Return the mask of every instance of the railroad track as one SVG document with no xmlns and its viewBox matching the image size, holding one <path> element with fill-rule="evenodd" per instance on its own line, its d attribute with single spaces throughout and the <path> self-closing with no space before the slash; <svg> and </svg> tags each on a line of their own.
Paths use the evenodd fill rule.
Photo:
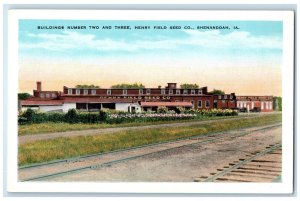
<svg viewBox="0 0 300 201">
<path fill-rule="evenodd" d="M 265 149 L 264 149 L 259 152 L 254 152 L 248 155 L 244 158 L 239 158 L 239 160 L 233 162 L 219 169 L 214 172 L 210 173 L 210 176 L 202 176 L 193 180 L 196 182 L 276 182 L 280 181 L 281 175 L 281 168 L 282 160 L 281 162 L 282 150 L 282 145 L 280 144 L 268 145 Z"/>
<path fill-rule="evenodd" d="M 98 169 L 111 166 L 112 165 L 132 160 L 150 155 L 184 147 L 189 146 L 213 143 L 220 140 L 228 139 L 232 139 L 240 137 L 256 132 L 261 132 L 280 127 L 282 123 L 261 127 L 259 128 L 247 128 L 225 132 L 213 133 L 185 138 L 177 140 L 170 141 L 136 147 L 125 149 L 104 153 L 87 155 L 85 156 L 66 159 L 62 160 L 58 160 L 46 163 L 42 163 L 25 166 L 19 168 L 19 175 L 20 181 L 38 181 L 66 175 L 75 173 L 86 170 Z M 121 156 L 115 157 L 114 154 L 121 154 Z"/>
</svg>

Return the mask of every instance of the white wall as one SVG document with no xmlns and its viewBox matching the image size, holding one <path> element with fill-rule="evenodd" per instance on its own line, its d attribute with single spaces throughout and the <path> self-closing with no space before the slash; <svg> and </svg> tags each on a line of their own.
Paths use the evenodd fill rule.
<svg viewBox="0 0 300 201">
<path fill-rule="evenodd" d="M 116 110 L 119 111 L 123 111 L 128 112 L 128 108 L 129 106 L 134 107 L 136 108 L 136 112 L 139 113 L 141 112 L 141 106 L 139 104 L 133 103 L 116 103 Z"/>
<path fill-rule="evenodd" d="M 63 111 L 64 112 L 68 112 L 69 109 L 76 109 L 76 103 L 64 103 L 62 107 Z"/>
<path fill-rule="evenodd" d="M 60 112 L 63 110 L 63 106 L 61 105 L 58 106 L 39 106 L 39 110 L 42 112 L 59 111 L 57 112 L 61 111 Z"/>
<path fill-rule="evenodd" d="M 22 106 L 21 111 L 25 112 L 26 110 L 30 108 L 30 109 L 34 110 L 38 110 L 39 109 L 38 105 L 37 107 L 32 107 Z"/>
</svg>

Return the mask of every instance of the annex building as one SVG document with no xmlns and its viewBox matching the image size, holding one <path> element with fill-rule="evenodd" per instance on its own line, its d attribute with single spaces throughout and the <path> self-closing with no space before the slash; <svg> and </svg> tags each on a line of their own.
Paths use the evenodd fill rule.
<svg viewBox="0 0 300 201">
<path fill-rule="evenodd" d="M 273 103 L 273 96 L 237 96 L 237 107 L 240 109 L 246 109 L 247 111 L 264 112 L 270 112 L 274 110 Z"/>
<path fill-rule="evenodd" d="M 163 106 L 167 107 L 170 110 L 175 110 L 179 107 L 183 107 L 187 109 L 211 109 L 215 108 L 224 109 L 233 109 L 237 108 L 237 99 L 235 93 L 221 95 L 209 93 L 206 87 L 195 89 L 186 89 L 178 88 L 176 83 L 167 83 L 167 87 L 147 88 L 126 89 L 98 88 L 75 88 L 64 86 L 62 91 L 46 91 L 42 90 L 42 83 L 38 81 L 36 90 L 33 90 L 33 96 L 20 102 L 22 109 L 32 108 L 45 112 L 66 112 L 70 109 L 74 108 L 79 110 L 88 111 L 95 111 L 106 108 L 121 111 L 136 112 L 157 110 L 158 107 Z"/>
</svg>

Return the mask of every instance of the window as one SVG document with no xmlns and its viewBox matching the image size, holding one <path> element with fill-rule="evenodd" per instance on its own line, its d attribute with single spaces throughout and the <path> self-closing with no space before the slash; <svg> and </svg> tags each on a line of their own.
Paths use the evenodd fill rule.
<svg viewBox="0 0 300 201">
<path fill-rule="evenodd" d="M 198 108 L 202 108 L 202 100 L 199 100 L 198 103 Z"/>
<path fill-rule="evenodd" d="M 50 98 L 50 94 L 48 93 L 46 93 L 46 98 Z"/>
<path fill-rule="evenodd" d="M 45 97 L 43 93 L 40 93 L 40 97 L 43 98 Z"/>
<path fill-rule="evenodd" d="M 192 105 L 193 110 L 195 108 L 194 105 L 194 101 L 191 101 Z"/>
<path fill-rule="evenodd" d="M 80 89 L 76 89 L 76 95 L 80 95 Z"/>
<path fill-rule="evenodd" d="M 91 91 L 92 95 L 96 95 L 96 90 L 94 89 Z"/>
<path fill-rule="evenodd" d="M 84 89 L 84 95 L 88 95 L 88 89 Z"/>
<path fill-rule="evenodd" d="M 52 98 L 56 98 L 56 94 L 54 93 L 51 94 Z"/>
<path fill-rule="evenodd" d="M 233 99 L 233 95 L 230 95 L 230 99 Z"/>
<path fill-rule="evenodd" d="M 222 95 L 218 95 L 218 99 L 222 99 Z"/>
<path fill-rule="evenodd" d="M 183 92 L 183 94 L 188 94 L 188 90 L 185 89 Z"/>
<path fill-rule="evenodd" d="M 195 90 L 191 90 L 191 94 L 195 95 L 193 94 L 195 94 Z"/>
<path fill-rule="evenodd" d="M 203 92 L 200 88 L 198 91 L 198 94 L 203 94 Z"/>
<path fill-rule="evenodd" d="M 266 110 L 269 110 L 269 105 L 267 101 L 266 104 Z"/>
<path fill-rule="evenodd" d="M 161 94 L 164 95 L 165 95 L 165 89 L 161 89 Z"/>
<path fill-rule="evenodd" d="M 180 89 L 176 90 L 176 94 L 180 94 L 180 90 L 178 90 Z"/>
<path fill-rule="evenodd" d="M 111 95 L 111 90 L 109 88 L 107 91 L 107 95 Z"/>
<path fill-rule="evenodd" d="M 227 95 L 224 95 L 224 99 L 227 99 Z"/>
<path fill-rule="evenodd" d="M 209 108 L 210 106 L 210 101 L 208 100 L 206 100 L 205 103 L 206 108 Z"/>
<path fill-rule="evenodd" d="M 68 94 L 71 95 L 72 93 L 72 89 L 68 89 Z"/>
<path fill-rule="evenodd" d="M 143 89 L 139 89 L 139 94 L 142 95 L 143 93 Z"/>
<path fill-rule="evenodd" d="M 251 105 L 251 109 L 255 108 L 254 107 L 254 102 L 252 102 Z"/>
<path fill-rule="evenodd" d="M 171 89 L 169 89 L 169 94 L 173 94 L 173 90 Z"/>
<path fill-rule="evenodd" d="M 123 95 L 127 95 L 127 89 L 123 89 Z"/>
<path fill-rule="evenodd" d="M 261 109 L 264 109 L 264 102 L 261 102 Z"/>
<path fill-rule="evenodd" d="M 146 93 L 148 96 L 151 92 L 151 90 L 149 89 L 148 90 L 147 88 Z"/>
</svg>

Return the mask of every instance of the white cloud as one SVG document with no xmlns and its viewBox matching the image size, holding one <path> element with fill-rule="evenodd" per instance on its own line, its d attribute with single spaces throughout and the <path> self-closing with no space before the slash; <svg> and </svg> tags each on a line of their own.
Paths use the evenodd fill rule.
<svg viewBox="0 0 300 201">
<path fill-rule="evenodd" d="M 282 47 L 282 40 L 280 37 L 272 36 L 256 36 L 252 35 L 248 32 L 243 31 L 239 31 L 231 32 L 227 34 L 221 34 L 221 32 L 217 30 L 203 32 L 192 30 L 187 30 L 183 31 L 190 36 L 190 42 L 194 44 L 194 45 L 198 45 L 206 47 L 233 48 L 239 49 L 248 48 L 255 49 L 253 48 L 281 49 Z"/>
<path fill-rule="evenodd" d="M 282 49 L 282 40 L 280 37 L 272 36 L 256 36 L 252 35 L 248 32 L 242 31 L 237 31 L 226 34 L 222 34 L 219 30 L 207 31 L 185 30 L 187 36 L 183 38 L 162 38 L 150 40 L 149 38 L 141 40 L 139 37 L 134 41 L 127 41 L 123 39 L 117 39 L 109 38 L 97 39 L 95 35 L 91 34 L 84 34 L 76 32 L 65 31 L 61 34 L 35 34 L 29 33 L 28 36 L 37 39 L 38 42 L 26 42 L 20 43 L 20 47 L 26 49 L 45 49 L 55 51 L 84 50 L 89 49 L 99 51 L 126 51 L 153 50 L 166 49 L 173 50 L 182 46 L 187 46 L 200 47 L 212 49 L 224 49 L 222 48 L 231 49 Z"/>
</svg>

